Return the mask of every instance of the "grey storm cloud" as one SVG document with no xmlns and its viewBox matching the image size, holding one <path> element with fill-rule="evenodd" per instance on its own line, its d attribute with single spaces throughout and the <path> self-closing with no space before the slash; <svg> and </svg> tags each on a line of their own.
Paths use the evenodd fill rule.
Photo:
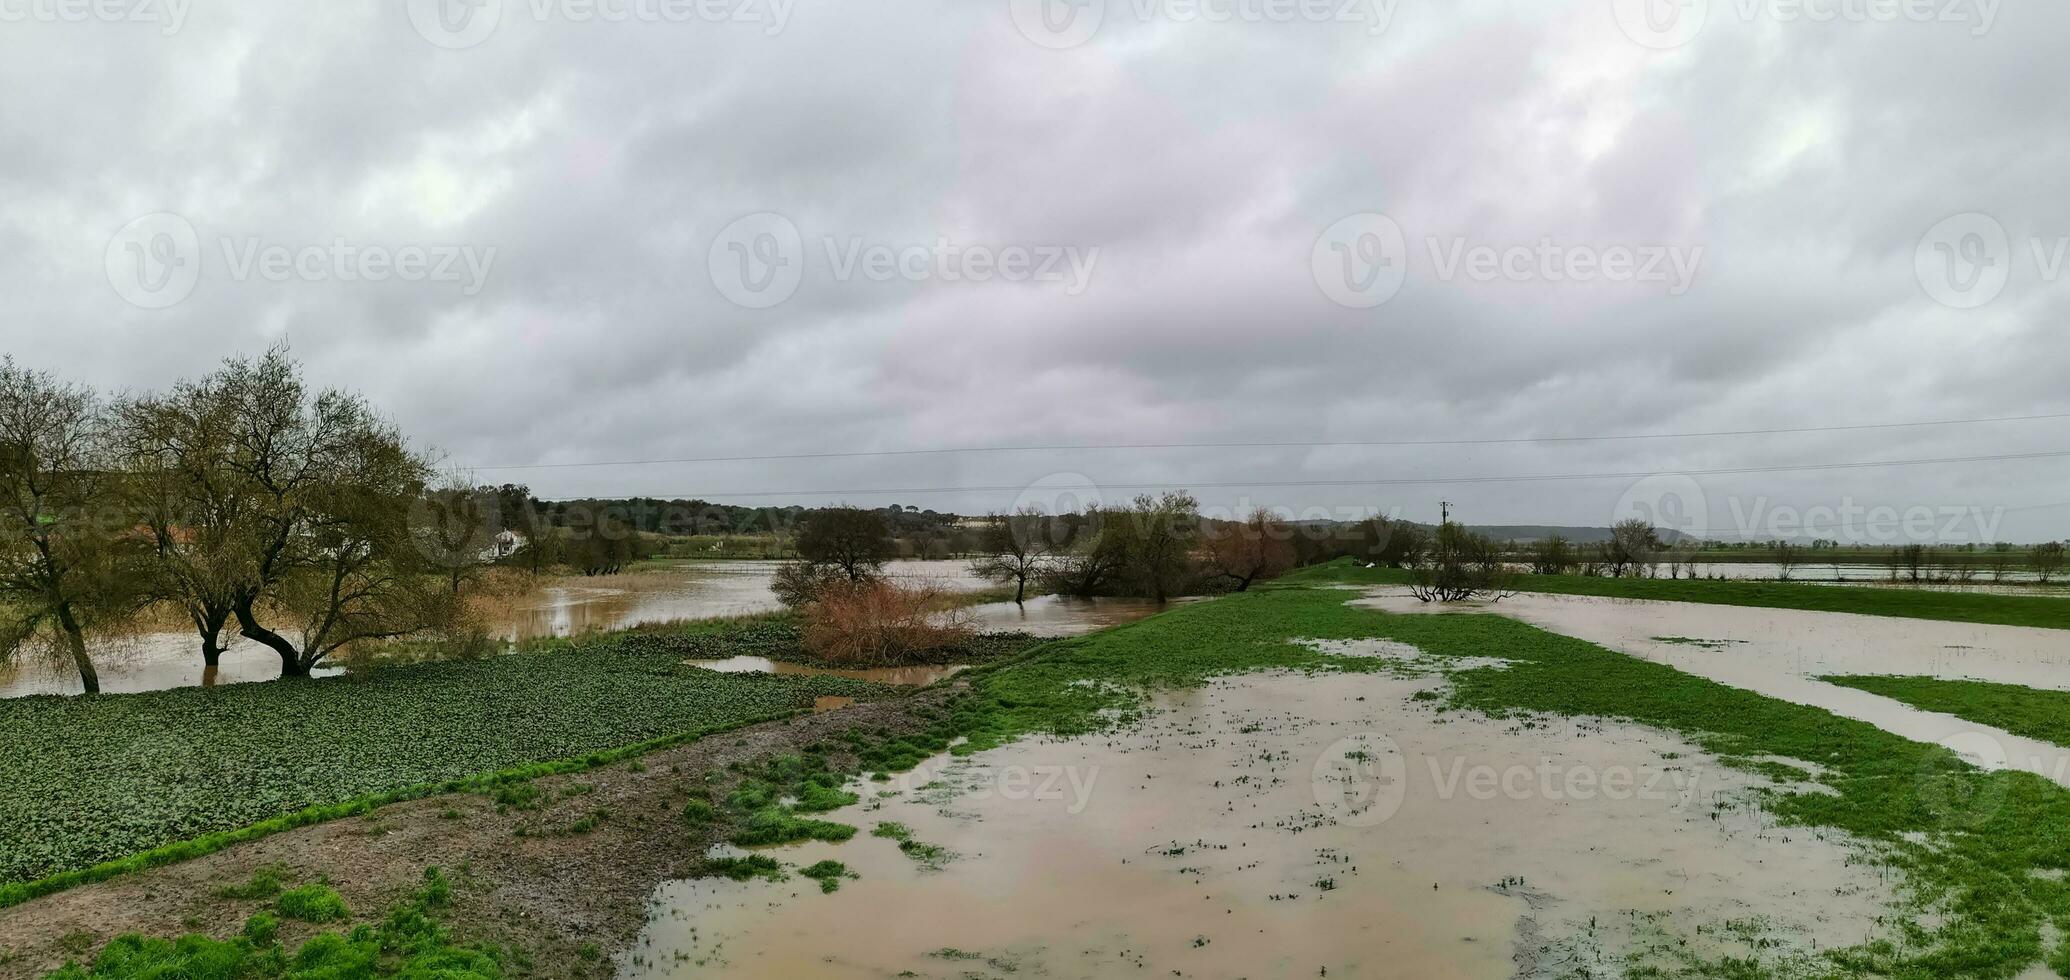
<svg viewBox="0 0 2070 980">
<path fill-rule="evenodd" d="M 527 481 L 541 496 L 771 494 L 769 502 L 895 502 L 974 512 L 1012 505 L 1016 488 L 1075 473 L 1102 487 L 1195 486 L 1204 505 L 1434 516 L 1440 498 L 1477 523 L 1606 524 L 1668 474 L 1693 473 L 1716 533 L 1762 535 L 1744 515 L 1774 507 L 2000 508 L 1999 538 L 2070 534 L 2070 460 L 2053 457 L 1843 470 L 1824 463 L 2057 453 L 2070 420 L 1606 441 L 1499 441 L 1826 427 L 2069 413 L 2063 243 L 2070 234 L 2070 134 L 2061 56 L 2070 10 L 2058 4 L 1844 0 L 1562 0 L 1544 3 L 1294 0 L 1053 0 L 875 4 L 766 0 L 407 0 L 309 6 L 211 0 L 0 0 L 0 323 L 7 353 L 112 391 L 156 388 L 286 337 L 318 380 L 365 391 L 419 440 L 486 479 Z M 539 465 L 952 447 L 1174 446 L 602 466 Z M 1587 480 L 1354 485 L 1359 481 L 1616 473 Z M 1334 302 L 1349 282 L 1380 302 Z"/>
</svg>

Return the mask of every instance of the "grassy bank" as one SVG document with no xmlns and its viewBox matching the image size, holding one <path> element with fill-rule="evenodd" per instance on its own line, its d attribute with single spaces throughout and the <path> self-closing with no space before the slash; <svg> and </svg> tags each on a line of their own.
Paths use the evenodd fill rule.
<svg viewBox="0 0 2070 980">
<path fill-rule="evenodd" d="M 1514 588 L 1522 592 L 1684 602 L 1858 614 L 1982 624 L 2070 629 L 2070 601 L 2055 597 L 1953 592 L 1923 589 L 1842 586 L 1801 583 L 1519 575 Z M 1404 585 L 1410 582 L 1407 571 L 1390 568 L 1365 568 L 1346 559 L 1301 570 L 1281 580 L 1283 584 L 1315 584 Z"/>
<path fill-rule="evenodd" d="M 36 697 L 0 701 L 0 744 L 8 747 L 0 771 L 0 907 L 39 892 L 23 883 L 171 846 L 151 863 L 216 850 L 226 834 L 249 836 L 255 823 L 264 831 L 362 812 L 375 804 L 500 776 L 532 775 L 653 743 L 809 709 L 818 695 L 882 696 L 880 686 L 833 678 L 716 673 L 682 666 L 684 658 L 766 652 L 773 639 L 754 640 L 757 620 L 639 631 L 543 644 L 519 653 L 468 662 L 435 662 L 385 668 L 366 676 L 82 698 Z"/>
<path fill-rule="evenodd" d="M 2026 737 L 2070 747 L 2070 692 L 1991 682 L 1912 676 L 1850 676 L 1823 676 L 1827 682 L 1891 698 L 1924 710 L 1947 714 Z"/>
</svg>

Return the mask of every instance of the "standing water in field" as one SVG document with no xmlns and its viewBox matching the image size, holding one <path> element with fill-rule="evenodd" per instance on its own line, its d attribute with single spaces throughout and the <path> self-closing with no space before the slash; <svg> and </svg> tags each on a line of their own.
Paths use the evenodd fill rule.
<svg viewBox="0 0 2070 980">
<path fill-rule="evenodd" d="M 1944 744 L 1984 768 L 2018 767 L 2070 786 L 2070 749 L 1910 706 L 1895 700 L 1819 680 L 1824 675 L 1887 675 L 1971 679 L 2051 689 L 2070 689 L 2070 631 L 1809 611 L 1594 597 L 1521 593 L 1495 603 L 1427 604 L 1399 591 L 1384 591 L 1358 603 L 1397 613 L 1489 613 L 1502 615 L 1729 685 L 1864 721 L 1911 740 Z"/>
<path fill-rule="evenodd" d="M 940 758 L 891 783 L 862 783 L 863 802 L 825 816 L 862 829 L 846 844 L 813 843 L 761 852 L 798 868 L 835 860 L 857 875 L 826 895 L 815 881 L 697 879 L 664 885 L 652 898 L 649 929 L 619 963 L 622 977 L 1146 976 L 1227 977 L 1502 977 L 1573 975 L 1741 956 L 1773 964 L 1875 935 L 1893 885 L 1837 836 L 1778 829 L 1742 804 L 1757 777 L 1723 767 L 1679 739 L 1637 727 L 1566 722 L 1525 725 L 1432 708 L 1417 696 L 1443 683 L 1375 675 L 1260 674 L 1159 695 L 1145 723 L 1109 734 L 1058 741 L 1029 740 L 956 760 Z"/>
<path fill-rule="evenodd" d="M 592 579 L 570 576 L 554 577 L 535 590 L 485 603 L 484 617 L 490 633 L 510 642 L 659 623 L 772 612 L 784 608 L 769 588 L 777 561 L 672 561 L 650 569 Z M 113 693 L 277 679 L 280 673 L 279 656 L 258 644 L 236 636 L 233 628 L 224 637 L 230 645 L 214 674 L 205 673 L 199 653 L 199 640 L 191 630 L 154 632 L 99 645 L 95 655 L 104 690 Z M 1018 606 L 1011 602 L 982 604 L 971 608 L 976 626 L 983 630 L 1028 632 L 1040 636 L 1071 636 L 1146 617 L 1159 609 L 1154 602 L 1125 599 L 1075 599 L 1043 595 Z M 79 684 L 68 663 L 59 670 L 31 664 L 0 669 L 0 697 L 78 693 Z M 972 592 L 989 584 L 970 576 L 965 561 L 910 561 L 889 562 L 885 573 L 895 580 L 928 581 L 953 591 Z M 334 666 L 318 673 L 340 673 Z"/>
</svg>

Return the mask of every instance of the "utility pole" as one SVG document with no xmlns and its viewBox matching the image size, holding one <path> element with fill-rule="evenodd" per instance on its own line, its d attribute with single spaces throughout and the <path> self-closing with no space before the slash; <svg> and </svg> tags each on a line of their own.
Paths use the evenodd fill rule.
<svg viewBox="0 0 2070 980">
<path fill-rule="evenodd" d="M 1449 523 L 1449 507 L 1452 505 L 1447 501 L 1441 501 L 1441 527 Z"/>
</svg>

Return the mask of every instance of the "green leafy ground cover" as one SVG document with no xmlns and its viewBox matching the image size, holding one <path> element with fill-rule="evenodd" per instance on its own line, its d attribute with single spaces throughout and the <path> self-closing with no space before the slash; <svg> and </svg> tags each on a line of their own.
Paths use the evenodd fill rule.
<svg viewBox="0 0 2070 980">
<path fill-rule="evenodd" d="M 1912 618 L 1971 623 L 2070 629 L 2070 602 L 2062 597 L 1999 594 L 1904 588 L 1865 587 L 1775 582 L 1617 578 L 1525 574 L 1516 577 L 1514 589 L 1525 592 L 1700 603 Z M 1279 580 L 1286 585 L 1341 583 L 1369 585 L 1406 585 L 1410 580 L 1406 570 L 1381 567 L 1368 569 L 1345 558 L 1305 569 Z"/>
<path fill-rule="evenodd" d="M 472 662 L 436 662 L 384 669 L 364 678 L 248 684 L 89 698 L 40 697 L 0 700 L 0 745 L 7 748 L 0 774 L 0 908 L 88 878 L 215 851 L 230 839 L 363 812 L 374 804 L 461 785 L 489 773 L 525 777 L 560 771 L 714 730 L 810 708 L 817 695 L 884 696 L 883 687 L 837 678 L 713 673 L 679 663 L 715 648 L 736 623 L 606 635 Z M 30 886 L 25 883 L 68 872 L 72 877 Z M 128 867 L 86 870 L 129 857 Z"/>
<path fill-rule="evenodd" d="M 1877 676 L 1851 675 L 1821 677 L 1827 682 L 1891 698 L 1924 710 L 1948 714 L 2015 734 L 2070 747 L 2070 692 L 1991 682 L 1915 676 Z"/>
</svg>

